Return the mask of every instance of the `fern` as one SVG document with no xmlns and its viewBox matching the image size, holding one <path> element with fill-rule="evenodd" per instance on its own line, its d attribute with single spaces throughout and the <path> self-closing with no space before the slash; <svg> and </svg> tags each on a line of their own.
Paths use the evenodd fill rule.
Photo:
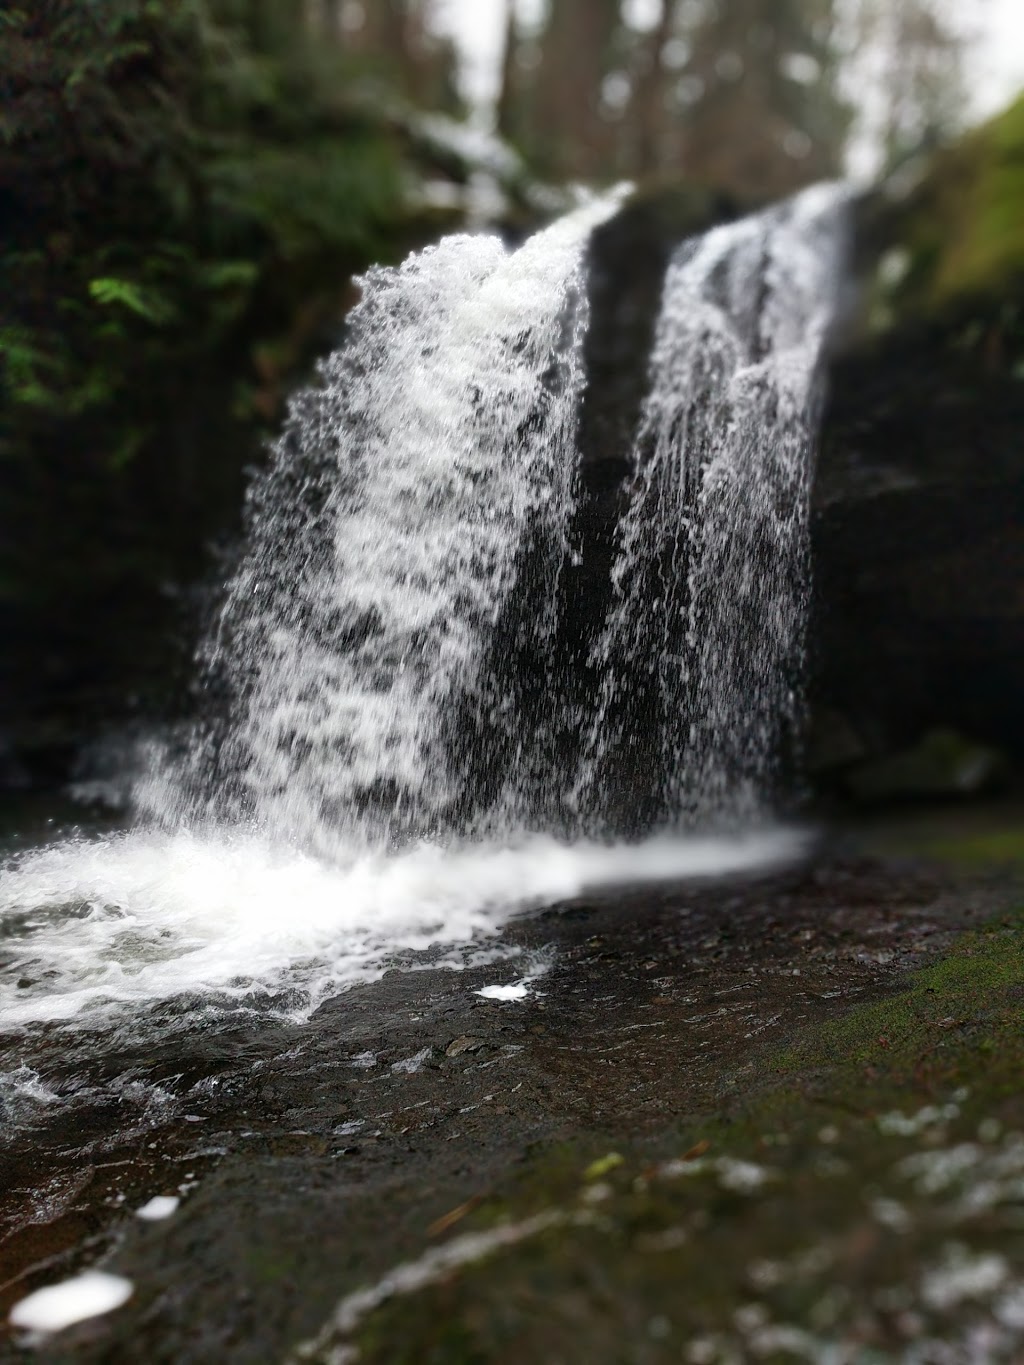
<svg viewBox="0 0 1024 1365">
<path fill-rule="evenodd" d="M 120 305 L 132 313 L 156 325 L 164 325 L 174 317 L 175 310 L 170 302 L 153 291 L 123 279 L 109 277 L 93 279 L 89 283 L 89 295 L 102 306 Z"/>
</svg>

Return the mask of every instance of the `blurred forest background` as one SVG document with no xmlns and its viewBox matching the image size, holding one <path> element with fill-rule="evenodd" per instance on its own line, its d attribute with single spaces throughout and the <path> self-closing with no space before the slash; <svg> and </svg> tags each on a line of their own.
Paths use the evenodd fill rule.
<svg viewBox="0 0 1024 1365">
<path fill-rule="evenodd" d="M 63 777 L 81 740 L 110 722 L 159 710 L 180 657 L 170 645 L 198 615 L 192 586 L 216 576 L 211 550 L 237 531 L 247 466 L 259 459 L 289 391 L 338 337 L 358 272 L 469 222 L 519 235 L 559 206 L 567 181 L 702 181 L 749 203 L 778 197 L 864 157 L 884 169 L 944 140 L 963 118 L 965 33 L 951 26 L 941 0 L 558 0 L 507 5 L 505 54 L 493 108 L 467 107 L 458 53 L 435 0 L 10 0 L 0 10 L 0 349 L 2 353 L 0 560 L 0 774 L 9 784 Z"/>
</svg>

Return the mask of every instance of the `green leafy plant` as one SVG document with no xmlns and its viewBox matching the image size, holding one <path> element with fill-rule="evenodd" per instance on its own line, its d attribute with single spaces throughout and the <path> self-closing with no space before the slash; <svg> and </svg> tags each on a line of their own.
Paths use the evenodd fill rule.
<svg viewBox="0 0 1024 1365">
<path fill-rule="evenodd" d="M 130 281 L 108 277 L 91 280 L 88 287 L 90 296 L 99 304 L 105 306 L 121 306 L 133 314 L 157 325 L 168 322 L 174 315 L 173 305 L 153 292 Z"/>
</svg>

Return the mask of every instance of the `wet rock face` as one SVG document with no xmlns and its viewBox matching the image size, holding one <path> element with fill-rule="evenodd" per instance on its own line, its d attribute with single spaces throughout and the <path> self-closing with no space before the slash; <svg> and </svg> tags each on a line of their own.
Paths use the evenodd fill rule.
<svg viewBox="0 0 1024 1365">
<path fill-rule="evenodd" d="M 861 336 L 835 361 L 822 441 L 814 530 L 816 603 L 813 625 L 815 710 L 841 714 L 872 756 L 910 748 L 930 730 L 954 728 L 971 740 L 1000 747 L 1018 762 L 1024 757 L 1024 716 L 1018 703 L 1024 687 L 1024 473 L 1024 258 L 1019 227 L 1024 196 L 1024 98 L 902 179 L 863 200 L 856 230 L 865 319 L 875 334 Z"/>
<path fill-rule="evenodd" d="M 581 417 L 580 439 L 588 487 L 597 493 L 610 486 L 614 489 L 626 471 L 642 403 L 649 389 L 649 360 L 662 297 L 666 269 L 673 253 L 682 242 L 740 214 L 740 206 L 728 197 L 680 187 L 635 197 L 620 213 L 594 233 L 589 251 L 589 297 L 591 316 L 586 345 L 588 388 Z"/>
<path fill-rule="evenodd" d="M 940 323 L 903 325 L 838 357 L 833 369 L 816 484 L 813 536 L 815 594 L 811 629 L 813 710 L 842 717 L 870 758 L 912 745 L 930 729 L 952 727 L 973 740 L 996 746 L 1018 760 L 1024 756 L 1024 593 L 1024 462 L 1021 458 L 1024 386 L 995 343 L 1000 340 L 995 320 L 962 315 Z"/>
<path fill-rule="evenodd" d="M 740 206 L 725 196 L 682 187 L 635 197 L 619 214 L 593 234 L 588 258 L 590 322 L 585 347 L 587 386 L 580 415 L 579 437 L 583 487 L 576 541 L 583 547 L 579 563 L 568 568 L 565 588 L 573 604 L 579 652 L 586 654 L 585 640 L 599 631 L 607 609 L 616 530 L 625 505 L 624 488 L 630 472 L 630 457 L 644 399 L 650 387 L 650 358 L 668 263 L 680 243 L 740 214 Z"/>
</svg>

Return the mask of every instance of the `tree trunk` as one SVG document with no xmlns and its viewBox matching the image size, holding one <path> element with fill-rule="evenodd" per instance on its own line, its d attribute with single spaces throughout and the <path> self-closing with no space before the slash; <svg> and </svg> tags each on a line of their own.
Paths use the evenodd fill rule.
<svg viewBox="0 0 1024 1365">
<path fill-rule="evenodd" d="M 638 45 L 638 51 L 632 75 L 632 94 L 629 112 L 635 151 L 632 161 L 638 175 L 649 175 L 664 164 L 662 145 L 669 117 L 666 101 L 666 73 L 662 55 L 672 33 L 674 18 L 674 0 L 663 0 L 661 17 L 646 41 Z"/>
<path fill-rule="evenodd" d="M 513 143 L 517 142 L 522 130 L 522 90 L 521 36 L 516 17 L 516 0 L 505 0 L 505 38 L 500 85 L 496 108 L 496 127 L 500 136 Z"/>
<path fill-rule="evenodd" d="M 615 131 L 602 112 L 602 86 L 609 69 L 610 56 L 620 20 L 618 0 L 553 0 L 550 17 L 543 39 L 541 63 L 537 75 L 531 121 L 532 140 L 547 171 L 560 178 L 578 176 L 592 179 L 608 169 Z"/>
</svg>

